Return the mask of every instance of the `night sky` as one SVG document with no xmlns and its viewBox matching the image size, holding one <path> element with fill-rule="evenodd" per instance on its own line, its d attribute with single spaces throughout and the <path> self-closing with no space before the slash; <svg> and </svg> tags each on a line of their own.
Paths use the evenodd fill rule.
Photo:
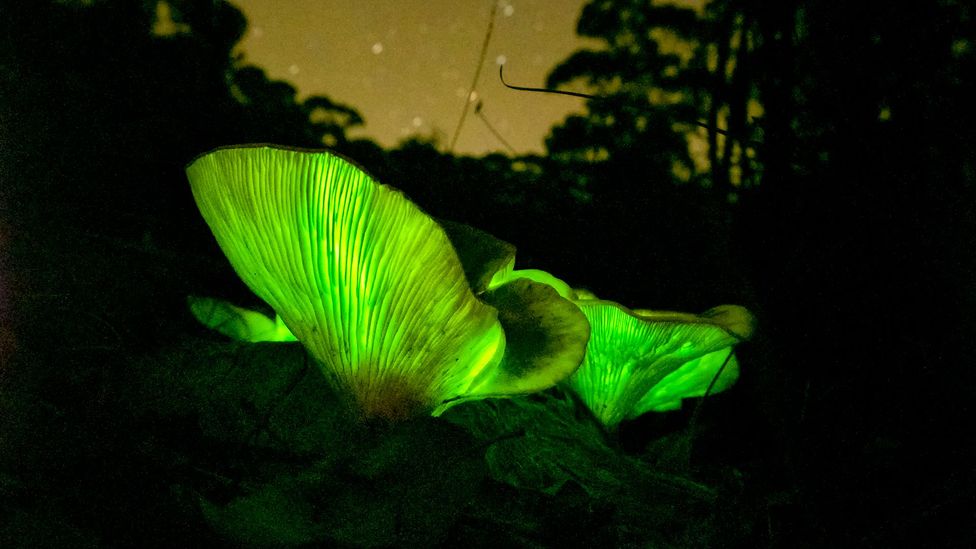
<svg viewBox="0 0 976 549">
<path fill-rule="evenodd" d="M 444 147 L 450 142 L 475 70 L 492 7 L 492 1 L 422 0 L 375 1 L 350 0 L 295 2 L 267 0 L 235 0 L 250 22 L 248 33 L 240 46 L 247 62 L 263 67 L 271 78 L 286 80 L 298 87 L 300 97 L 319 93 L 357 108 L 365 118 L 366 125 L 352 134 L 372 138 L 384 146 L 392 146 L 409 135 L 437 136 Z M 543 152 L 543 141 L 551 126 L 571 112 L 583 109 L 583 99 L 517 92 L 505 89 L 498 80 L 498 62 L 506 62 L 506 79 L 515 85 L 542 86 L 549 71 L 576 49 L 597 43 L 579 38 L 574 31 L 584 0 L 502 0 L 498 5 L 494 29 L 478 89 L 485 116 L 517 153 Z M 506 150 L 478 117 L 470 113 L 456 145 L 456 152 L 475 154 Z"/>
</svg>

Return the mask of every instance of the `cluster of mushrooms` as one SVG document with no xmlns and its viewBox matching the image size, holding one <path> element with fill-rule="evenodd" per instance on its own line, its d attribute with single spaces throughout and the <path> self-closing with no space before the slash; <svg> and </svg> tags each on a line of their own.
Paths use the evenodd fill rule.
<svg viewBox="0 0 976 549">
<path fill-rule="evenodd" d="M 574 392 L 607 429 L 647 412 L 680 409 L 682 399 L 720 392 L 733 384 L 739 375 L 733 346 L 751 336 L 754 321 L 747 309 L 729 304 L 698 314 L 631 309 L 573 287 L 544 271 L 515 269 L 515 248 L 471 227 L 433 219 L 394 188 L 381 184 L 351 161 L 330 151 L 306 151 L 266 145 L 225 147 L 199 156 L 186 169 L 197 206 L 237 274 L 276 314 L 274 318 L 212 298 L 190 298 L 191 311 L 202 323 L 232 338 L 248 341 L 301 341 L 321 370 L 364 418 L 405 419 L 423 414 L 438 415 L 451 406 L 470 400 L 536 393 L 560 384 Z"/>
</svg>

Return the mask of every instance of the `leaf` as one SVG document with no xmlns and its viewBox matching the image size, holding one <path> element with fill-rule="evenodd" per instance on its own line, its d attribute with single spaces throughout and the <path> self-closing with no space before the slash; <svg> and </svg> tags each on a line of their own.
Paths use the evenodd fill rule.
<svg viewBox="0 0 976 549">
<path fill-rule="evenodd" d="M 201 509 L 208 523 L 222 536 L 246 547 L 291 546 L 307 544 L 325 538 L 325 529 L 314 520 L 313 508 L 304 498 L 296 496 L 291 487 L 268 484 L 251 493 L 233 500 L 226 506 L 220 507 L 206 500 L 200 500 Z"/>
<path fill-rule="evenodd" d="M 559 389 L 520 398 L 474 401 L 453 408 L 444 414 L 443 418 L 464 427 L 481 439 L 491 443 L 485 457 L 493 479 L 520 489 L 554 494 L 569 482 L 579 483 L 594 499 L 618 504 L 624 496 L 634 502 L 646 500 L 651 493 L 655 499 L 672 501 L 679 500 L 709 501 L 714 498 L 714 491 L 679 474 L 664 474 L 608 446 L 605 432 L 593 421 L 583 421 L 574 402 Z"/>
<path fill-rule="evenodd" d="M 549 440 L 532 437 L 520 437 L 513 439 L 506 439 L 492 445 L 485 456 L 494 479 L 519 488 L 554 494 L 573 478 L 564 467 L 568 455 L 563 447 L 553 444 Z"/>
<path fill-rule="evenodd" d="M 440 546 L 487 475 L 482 448 L 471 435 L 455 425 L 436 418 L 419 418 L 394 427 L 393 431 L 385 433 L 363 455 L 362 470 L 372 480 L 376 497 L 387 500 L 390 507 L 395 510 L 397 527 L 397 545 L 424 547 Z"/>
</svg>

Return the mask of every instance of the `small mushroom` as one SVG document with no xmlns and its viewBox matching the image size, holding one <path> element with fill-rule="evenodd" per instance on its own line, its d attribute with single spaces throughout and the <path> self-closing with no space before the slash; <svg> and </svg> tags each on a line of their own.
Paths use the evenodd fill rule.
<svg viewBox="0 0 976 549">
<path fill-rule="evenodd" d="M 191 296 L 188 299 L 189 308 L 196 319 L 205 326 L 238 341 L 255 342 L 293 342 L 298 341 L 277 314 L 273 319 L 259 312 L 240 307 L 219 299 Z"/>
<path fill-rule="evenodd" d="M 738 376 L 738 365 L 732 353 L 736 344 L 750 337 L 754 323 L 752 315 L 745 308 L 729 305 L 720 306 L 699 315 L 672 312 L 641 310 L 634 311 L 613 302 L 597 300 L 585 300 L 575 302 L 590 322 L 591 334 L 583 364 L 566 383 L 606 427 L 612 429 L 624 419 L 631 419 L 649 411 L 661 411 L 679 408 L 683 398 L 704 396 L 710 385 L 712 394 L 730 387 Z"/>
</svg>

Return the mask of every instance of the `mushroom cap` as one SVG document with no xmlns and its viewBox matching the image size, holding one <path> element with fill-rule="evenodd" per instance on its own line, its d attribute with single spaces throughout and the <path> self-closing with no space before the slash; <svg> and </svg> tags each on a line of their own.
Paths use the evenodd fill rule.
<svg viewBox="0 0 976 549">
<path fill-rule="evenodd" d="M 551 285 L 526 278 L 517 278 L 489 290 L 482 297 L 497 309 L 506 334 L 506 351 L 498 368 L 500 385 L 510 391 L 525 394 L 536 392 L 550 387 L 572 375 L 582 363 L 590 333 L 590 326 L 585 316 L 573 302 L 562 297 Z"/>
<path fill-rule="evenodd" d="M 537 269 L 513 269 L 514 260 L 513 264 L 508 266 L 508 268 L 497 272 L 492 279 L 489 287 L 494 288 L 514 280 L 525 279 L 550 286 L 562 297 L 566 299 L 575 299 L 576 297 L 572 288 L 564 281 L 545 271 Z"/>
<path fill-rule="evenodd" d="M 380 184 L 352 162 L 329 151 L 306 151 L 263 145 L 222 148 L 200 156 L 186 168 L 196 204 L 235 271 L 256 295 L 269 304 L 318 362 L 325 373 L 354 395 L 364 415 L 401 418 L 432 410 L 443 403 L 479 394 L 504 392 L 504 387 L 490 387 L 505 348 L 505 338 L 496 310 L 473 296 L 454 249 L 438 224 L 396 190 Z"/>
<path fill-rule="evenodd" d="M 514 270 L 516 250 L 514 246 L 474 227 L 451 221 L 439 220 L 457 251 L 470 285 L 479 298 L 496 308 L 506 335 L 505 353 L 488 387 L 502 388 L 509 394 L 528 394 L 548 388 L 565 379 L 577 369 L 582 361 L 590 331 L 589 322 L 572 301 L 572 290 L 566 283 L 544 271 L 532 269 Z"/>
<path fill-rule="evenodd" d="M 595 293 L 588 289 L 580 287 L 581 288 L 573 288 L 573 292 L 575 293 L 575 298 L 577 301 L 588 300 L 595 300 L 599 299 Z"/>
<path fill-rule="evenodd" d="M 751 314 L 743 308 L 735 306 L 718 307 L 700 315 L 650 310 L 633 311 L 614 302 L 598 300 L 586 300 L 575 302 L 590 322 L 591 335 L 583 363 L 567 383 L 605 426 L 612 428 L 624 419 L 635 417 L 648 411 L 674 409 L 683 398 L 703 395 L 714 376 L 721 370 L 721 375 L 711 391 L 716 392 L 730 386 L 737 376 L 738 366 L 731 355 L 733 346 L 751 335 L 753 323 Z"/>
</svg>

